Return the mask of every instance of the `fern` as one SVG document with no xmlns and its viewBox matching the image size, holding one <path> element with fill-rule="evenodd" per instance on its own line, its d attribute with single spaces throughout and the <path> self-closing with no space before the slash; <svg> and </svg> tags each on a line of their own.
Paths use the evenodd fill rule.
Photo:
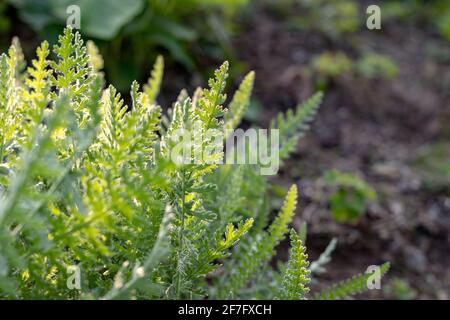
<svg viewBox="0 0 450 320">
<path fill-rule="evenodd" d="M 289 109 L 285 115 L 280 113 L 276 119 L 271 122 L 271 127 L 279 129 L 280 133 L 280 159 L 286 159 L 291 152 L 295 149 L 299 140 L 309 128 L 309 124 L 313 119 L 318 109 L 323 98 L 323 92 L 318 92 L 302 104 L 298 105 L 295 111 Z"/>
<path fill-rule="evenodd" d="M 154 103 L 159 92 L 162 80 L 164 68 L 164 61 L 162 57 L 163 56 L 158 56 L 151 74 L 151 77 L 148 82 L 149 83 L 144 86 L 144 92 L 147 100 L 146 102 L 150 104 Z"/>
<path fill-rule="evenodd" d="M 297 198 L 297 189 L 294 184 L 290 189 L 286 197 L 283 207 L 273 222 L 269 227 L 268 231 L 254 239 L 254 246 L 245 254 L 241 256 L 237 265 L 231 265 L 228 270 L 228 275 L 223 282 L 223 286 L 219 293 L 219 298 L 225 298 L 242 288 L 246 285 L 251 278 L 263 264 L 268 262 L 274 254 L 274 249 L 284 237 L 295 210 Z"/>
<path fill-rule="evenodd" d="M 100 54 L 98 48 L 93 41 L 89 40 L 88 42 L 87 40 L 86 47 L 87 53 L 89 57 L 89 64 L 93 71 L 99 73 L 100 73 L 104 66 L 104 62 L 103 58 Z"/>
<path fill-rule="evenodd" d="M 192 98 L 183 90 L 166 115 L 157 103 L 163 72 L 163 59 L 158 58 L 147 84 L 142 87 L 134 81 L 130 89 L 131 104 L 127 105 L 113 85 L 105 86 L 102 59 L 93 43 L 84 44 L 79 34 L 67 28 L 51 52 L 46 41 L 41 44 L 31 65 L 27 70 L 17 40 L 0 60 L 0 298 L 36 299 L 89 299 L 264 298 L 307 299 L 309 272 L 304 245 L 295 232 L 291 232 L 292 247 L 289 261 L 277 269 L 270 264 L 279 243 L 284 239 L 296 209 L 297 188 L 294 184 L 288 192 L 284 204 L 272 222 L 268 180 L 259 174 L 258 166 L 222 165 L 224 153 L 217 145 L 217 139 L 223 143 L 225 131 L 237 127 L 249 103 L 255 74 L 248 74 L 228 105 L 229 112 L 224 106 L 228 63 L 224 63 L 214 74 L 207 89 L 197 89 Z M 306 128 L 321 98 L 319 93 L 295 112 L 280 117 L 274 125 L 282 131 L 282 147 L 286 156 Z M 328 297 L 337 297 L 362 289 L 362 278 L 336 287 Z M 78 267 L 82 273 L 81 288 L 74 291 L 67 283 L 69 268 Z M 192 143 L 181 156 L 186 162 L 173 161 L 174 149 L 185 147 L 182 132 L 192 132 Z"/>
<path fill-rule="evenodd" d="M 309 291 L 307 285 L 310 281 L 309 277 L 310 271 L 308 268 L 309 264 L 307 260 L 306 249 L 303 245 L 297 234 L 294 230 L 291 230 L 291 248 L 290 257 L 287 268 L 285 270 L 283 275 L 282 286 L 279 295 L 280 299 L 296 300 L 300 299 L 304 299 Z"/>
<path fill-rule="evenodd" d="M 354 276 L 350 279 L 342 281 L 336 284 L 330 288 L 315 294 L 314 297 L 317 300 L 334 300 L 343 299 L 347 297 L 361 293 L 364 291 L 368 290 L 367 286 L 367 282 L 371 275 L 370 273 L 365 273 L 358 275 Z M 388 271 L 390 267 L 390 263 L 385 263 L 380 266 L 380 274 L 381 276 L 385 275 Z"/>
<path fill-rule="evenodd" d="M 225 114 L 226 110 L 222 105 L 225 102 L 226 96 L 223 92 L 225 88 L 226 82 L 228 75 L 228 69 L 229 67 L 228 62 L 224 62 L 219 69 L 215 71 L 214 78 L 209 80 L 209 89 L 203 91 L 198 103 L 198 108 L 195 108 L 195 113 L 203 124 L 206 129 L 213 128 L 219 128 L 221 124 L 217 118 Z"/>
<path fill-rule="evenodd" d="M 59 44 L 54 46 L 54 52 L 59 57 L 58 61 L 52 63 L 54 74 L 51 79 L 53 85 L 57 87 L 62 92 L 69 91 L 77 99 L 83 97 L 87 90 L 90 77 L 88 76 L 92 69 L 90 66 L 90 59 L 87 53 L 87 49 L 83 44 L 83 40 L 78 32 L 73 33 L 69 27 L 64 30 L 64 34 L 59 37 Z"/>
<path fill-rule="evenodd" d="M 8 55 L 4 54 L 0 55 L 0 120 L 2 125 L 0 127 L 0 163 L 2 163 L 4 158 L 8 156 L 13 143 L 13 140 L 19 120 L 16 108 L 15 93 L 17 89 L 15 81 L 15 50 L 12 46 Z"/>
</svg>

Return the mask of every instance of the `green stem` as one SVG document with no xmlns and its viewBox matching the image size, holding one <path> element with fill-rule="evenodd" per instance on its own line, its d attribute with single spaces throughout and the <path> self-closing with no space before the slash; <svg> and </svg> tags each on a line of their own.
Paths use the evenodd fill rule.
<svg viewBox="0 0 450 320">
<path fill-rule="evenodd" d="M 183 167 L 182 172 L 182 195 L 181 220 L 180 228 L 179 233 L 179 238 L 180 244 L 178 254 L 178 262 L 177 271 L 178 269 L 177 283 L 176 296 L 177 300 L 180 299 L 181 291 L 181 277 L 180 268 L 182 255 L 184 244 L 184 230 L 185 208 L 185 171 Z"/>
</svg>

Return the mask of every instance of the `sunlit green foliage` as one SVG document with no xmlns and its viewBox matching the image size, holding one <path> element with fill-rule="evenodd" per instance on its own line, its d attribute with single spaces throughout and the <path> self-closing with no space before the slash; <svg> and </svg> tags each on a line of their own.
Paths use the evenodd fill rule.
<svg viewBox="0 0 450 320">
<path fill-rule="evenodd" d="M 307 260 L 306 249 L 302 243 L 297 234 L 294 230 L 291 230 L 291 249 L 289 261 L 283 275 L 282 287 L 280 291 L 280 298 L 292 300 L 303 299 L 309 291 L 307 285 L 310 281 L 309 277 L 310 271 L 308 268 L 309 264 Z"/>
<path fill-rule="evenodd" d="M 295 110 L 290 109 L 284 114 L 279 113 L 276 119 L 271 122 L 271 127 L 279 129 L 281 139 L 280 140 L 280 158 L 285 160 L 295 148 L 299 140 L 309 128 L 309 124 L 313 119 L 323 99 L 323 92 L 319 92 L 301 104 L 299 104 Z"/>
<path fill-rule="evenodd" d="M 277 245 L 283 240 L 295 213 L 297 201 L 297 188 L 294 184 L 288 192 L 283 206 L 273 221 L 269 224 L 268 181 L 259 174 L 258 166 L 222 165 L 223 151 L 213 148 L 207 159 L 198 162 L 180 163 L 172 161 L 171 152 L 179 137 L 178 130 L 223 130 L 237 126 L 250 96 L 254 74 L 249 74 L 232 100 L 227 104 L 225 90 L 229 63 L 224 63 L 215 73 L 207 89 L 198 89 L 191 99 L 184 90 L 166 116 L 156 101 L 163 73 L 163 60 L 158 58 L 148 84 L 142 89 L 136 81 L 131 84 L 131 105 L 127 105 L 112 85 L 105 88 L 100 57 L 92 44 L 86 49 L 79 34 L 67 28 L 53 49 L 55 60 L 51 61 L 49 46 L 45 41 L 37 50 L 37 57 L 26 71 L 22 69 L 23 59 L 17 42 L 0 59 L 0 298 L 97 299 L 134 298 L 138 299 L 219 298 L 267 298 L 298 299 L 307 297 L 310 270 L 302 241 L 293 230 L 290 260 L 278 270 L 272 268 L 270 263 Z M 294 112 L 280 117 L 281 141 L 299 140 L 322 98 L 317 94 Z M 214 146 L 212 139 L 202 139 L 193 143 L 193 150 L 205 150 Z M 74 268 L 80 270 L 81 282 L 78 288 L 71 272 Z M 361 280 L 358 284 L 358 291 L 364 289 Z M 350 295 L 357 290 L 345 290 Z"/>
</svg>

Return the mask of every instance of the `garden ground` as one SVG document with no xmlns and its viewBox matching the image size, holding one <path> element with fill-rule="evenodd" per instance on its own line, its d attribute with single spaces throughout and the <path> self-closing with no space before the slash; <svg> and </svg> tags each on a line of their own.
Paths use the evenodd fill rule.
<svg viewBox="0 0 450 320">
<path fill-rule="evenodd" d="M 365 266 L 386 261 L 393 263 L 383 291 L 375 290 L 364 296 L 368 298 L 402 298 L 409 297 L 450 299 L 450 199 L 449 178 L 434 170 L 441 162 L 448 163 L 450 152 L 450 108 L 449 104 L 450 88 L 450 46 L 429 30 L 413 24 L 390 23 L 380 31 L 359 31 L 357 47 L 371 50 L 392 57 L 399 67 L 399 76 L 392 80 L 363 79 L 352 74 L 345 74 L 334 79 L 327 86 L 325 99 L 311 130 L 299 145 L 299 151 L 285 166 L 277 182 L 286 186 L 294 182 L 300 186 L 301 199 L 295 224 L 299 226 L 302 221 L 308 221 L 308 234 L 307 247 L 311 258 L 317 258 L 334 236 L 338 239 L 338 245 L 327 268 L 327 273 L 320 276 L 322 284 L 331 283 L 365 270 Z M 259 122 L 264 126 L 278 112 L 291 107 L 314 92 L 314 79 L 307 70 L 307 64 L 315 54 L 328 50 L 345 52 L 352 57 L 355 48 L 345 39 L 337 44 L 319 33 L 293 30 L 286 19 L 260 7 L 250 20 L 242 21 L 245 31 L 234 41 L 238 54 L 257 75 L 254 94 L 261 104 Z M 327 189 L 322 178 L 324 172 L 335 168 L 347 172 L 357 173 L 372 185 L 378 193 L 378 201 L 370 206 L 367 212 L 357 224 L 349 225 L 336 222 L 331 218 L 326 199 Z M 280 255 L 287 255 L 280 249 Z"/>
</svg>

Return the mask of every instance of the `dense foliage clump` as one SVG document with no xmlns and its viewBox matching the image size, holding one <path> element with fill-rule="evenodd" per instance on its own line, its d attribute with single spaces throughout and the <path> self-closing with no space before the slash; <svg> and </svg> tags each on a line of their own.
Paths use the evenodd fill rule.
<svg viewBox="0 0 450 320">
<path fill-rule="evenodd" d="M 181 298 L 259 298 L 300 299 L 307 298 L 313 270 L 309 267 L 303 236 L 291 229 L 291 249 L 289 262 L 274 270 L 269 263 L 288 230 L 297 205 L 297 186 L 291 187 L 278 214 L 271 220 L 267 197 L 269 184 L 265 177 L 259 174 L 259 165 L 222 165 L 223 151 L 215 148 L 211 139 L 194 140 L 193 150 L 213 150 L 205 160 L 183 164 L 171 162 L 171 150 L 177 142 L 179 129 L 196 130 L 201 134 L 211 129 L 222 132 L 238 125 L 249 102 L 255 74 L 248 74 L 226 109 L 225 91 L 228 64 L 224 63 L 216 72 L 207 89 L 198 89 L 192 98 L 183 90 L 165 116 L 156 101 L 163 72 L 163 60 L 159 58 L 149 81 L 142 89 L 135 81 L 131 86 L 131 105 L 127 105 L 113 86 L 105 88 L 101 70 L 102 60 L 92 43 L 85 47 L 79 34 L 67 28 L 53 49 L 55 60 L 50 60 L 49 45 L 45 41 L 37 50 L 37 57 L 27 69 L 18 41 L 0 59 L 0 298 L 104 298 L 174 299 Z M 286 158 L 306 129 L 321 100 L 320 92 L 295 110 L 279 116 L 271 127 L 280 129 L 280 158 Z M 315 296 L 328 298 L 342 298 L 365 289 L 366 276 L 351 280 Z M 385 264 L 383 274 L 389 266 Z"/>
</svg>

